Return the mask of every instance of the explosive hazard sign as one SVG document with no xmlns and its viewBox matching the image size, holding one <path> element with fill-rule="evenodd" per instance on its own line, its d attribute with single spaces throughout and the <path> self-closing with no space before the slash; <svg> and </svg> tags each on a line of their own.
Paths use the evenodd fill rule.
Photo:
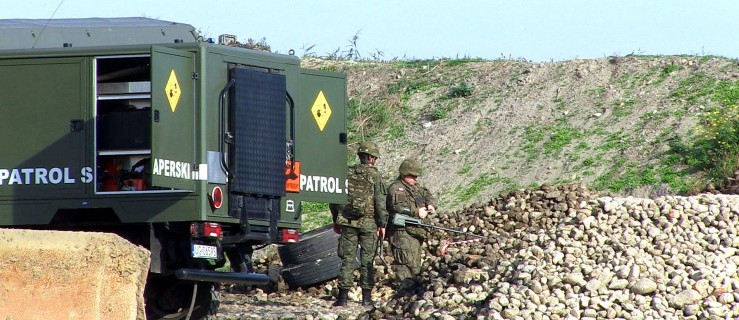
<svg viewBox="0 0 739 320">
<path fill-rule="evenodd" d="M 178 82 L 177 76 L 174 70 L 171 70 L 167 83 L 165 87 L 165 94 L 169 103 L 170 109 L 175 112 L 181 93 L 180 86 Z"/>
<path fill-rule="evenodd" d="M 331 114 L 331 108 L 322 90 L 319 92 L 312 106 L 311 111 L 312 115 L 318 126 L 320 131 L 323 131 L 330 118 Z"/>
</svg>

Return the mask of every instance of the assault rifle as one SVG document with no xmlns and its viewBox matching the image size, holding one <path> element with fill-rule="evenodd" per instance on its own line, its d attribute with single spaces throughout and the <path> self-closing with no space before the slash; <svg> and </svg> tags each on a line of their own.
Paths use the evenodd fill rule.
<svg viewBox="0 0 739 320">
<path fill-rule="evenodd" d="M 474 234 L 467 232 L 462 231 L 424 223 L 420 220 L 416 218 L 403 214 L 398 213 L 394 215 L 392 222 L 394 226 L 405 227 L 408 225 L 423 227 L 442 230 L 456 233 L 477 238 L 484 238 L 483 236 Z M 411 211 L 407 209 L 402 212 L 409 213 Z"/>
<path fill-rule="evenodd" d="M 408 225 L 431 228 L 462 234 L 468 236 L 473 237 L 474 239 L 458 241 L 452 241 L 449 238 L 441 240 L 440 244 L 437 250 L 438 255 L 442 255 L 446 254 L 448 247 L 452 245 L 477 242 L 481 241 L 486 237 L 462 231 L 438 226 L 426 224 L 417 219 L 404 214 L 395 214 L 392 222 L 394 225 L 404 227 Z M 403 213 L 410 213 L 410 210 L 406 209 Z"/>
</svg>

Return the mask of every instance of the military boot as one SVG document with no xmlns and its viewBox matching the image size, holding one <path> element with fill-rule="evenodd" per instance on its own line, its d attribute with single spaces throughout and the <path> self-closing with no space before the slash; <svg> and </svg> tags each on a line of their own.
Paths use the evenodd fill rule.
<svg viewBox="0 0 739 320">
<path fill-rule="evenodd" d="M 367 289 L 363 288 L 362 291 L 362 305 L 365 306 L 369 306 L 373 305 L 374 302 L 373 302 L 371 297 L 372 289 Z"/>
<path fill-rule="evenodd" d="M 337 299 L 333 304 L 333 306 L 338 307 L 342 307 L 347 305 L 348 297 L 348 289 L 339 289 L 339 291 Z"/>
</svg>

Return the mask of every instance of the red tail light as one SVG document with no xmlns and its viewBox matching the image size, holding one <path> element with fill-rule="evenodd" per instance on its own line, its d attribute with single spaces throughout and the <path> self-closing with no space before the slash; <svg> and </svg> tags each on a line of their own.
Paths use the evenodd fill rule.
<svg viewBox="0 0 739 320">
<path fill-rule="evenodd" d="M 201 222 L 197 223 L 192 223 L 190 230 L 192 236 L 197 237 L 209 237 L 213 238 L 222 239 L 223 237 L 222 228 L 219 223 L 205 222 Z"/>
<path fill-rule="evenodd" d="M 211 197 L 212 205 L 214 209 L 218 209 L 222 207 L 223 201 L 223 193 L 221 188 L 217 186 L 212 190 Z"/>
<path fill-rule="evenodd" d="M 298 242 L 299 240 L 299 234 L 298 230 L 294 229 L 281 229 L 280 234 L 281 232 L 281 241 L 285 243 L 291 243 Z"/>
</svg>

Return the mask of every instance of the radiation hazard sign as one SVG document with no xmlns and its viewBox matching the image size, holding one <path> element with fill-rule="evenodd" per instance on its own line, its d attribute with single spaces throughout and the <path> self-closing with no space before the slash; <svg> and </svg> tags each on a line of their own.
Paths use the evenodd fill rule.
<svg viewBox="0 0 739 320">
<path fill-rule="evenodd" d="M 165 94 L 168 100 L 170 108 L 173 112 L 175 112 L 181 93 L 180 87 L 175 71 L 172 69 L 169 78 L 165 87 Z"/>
<path fill-rule="evenodd" d="M 331 109 L 329 104 L 325 97 L 324 92 L 320 90 L 312 106 L 311 111 L 312 115 L 318 126 L 321 132 L 323 131 L 331 115 Z"/>
</svg>

